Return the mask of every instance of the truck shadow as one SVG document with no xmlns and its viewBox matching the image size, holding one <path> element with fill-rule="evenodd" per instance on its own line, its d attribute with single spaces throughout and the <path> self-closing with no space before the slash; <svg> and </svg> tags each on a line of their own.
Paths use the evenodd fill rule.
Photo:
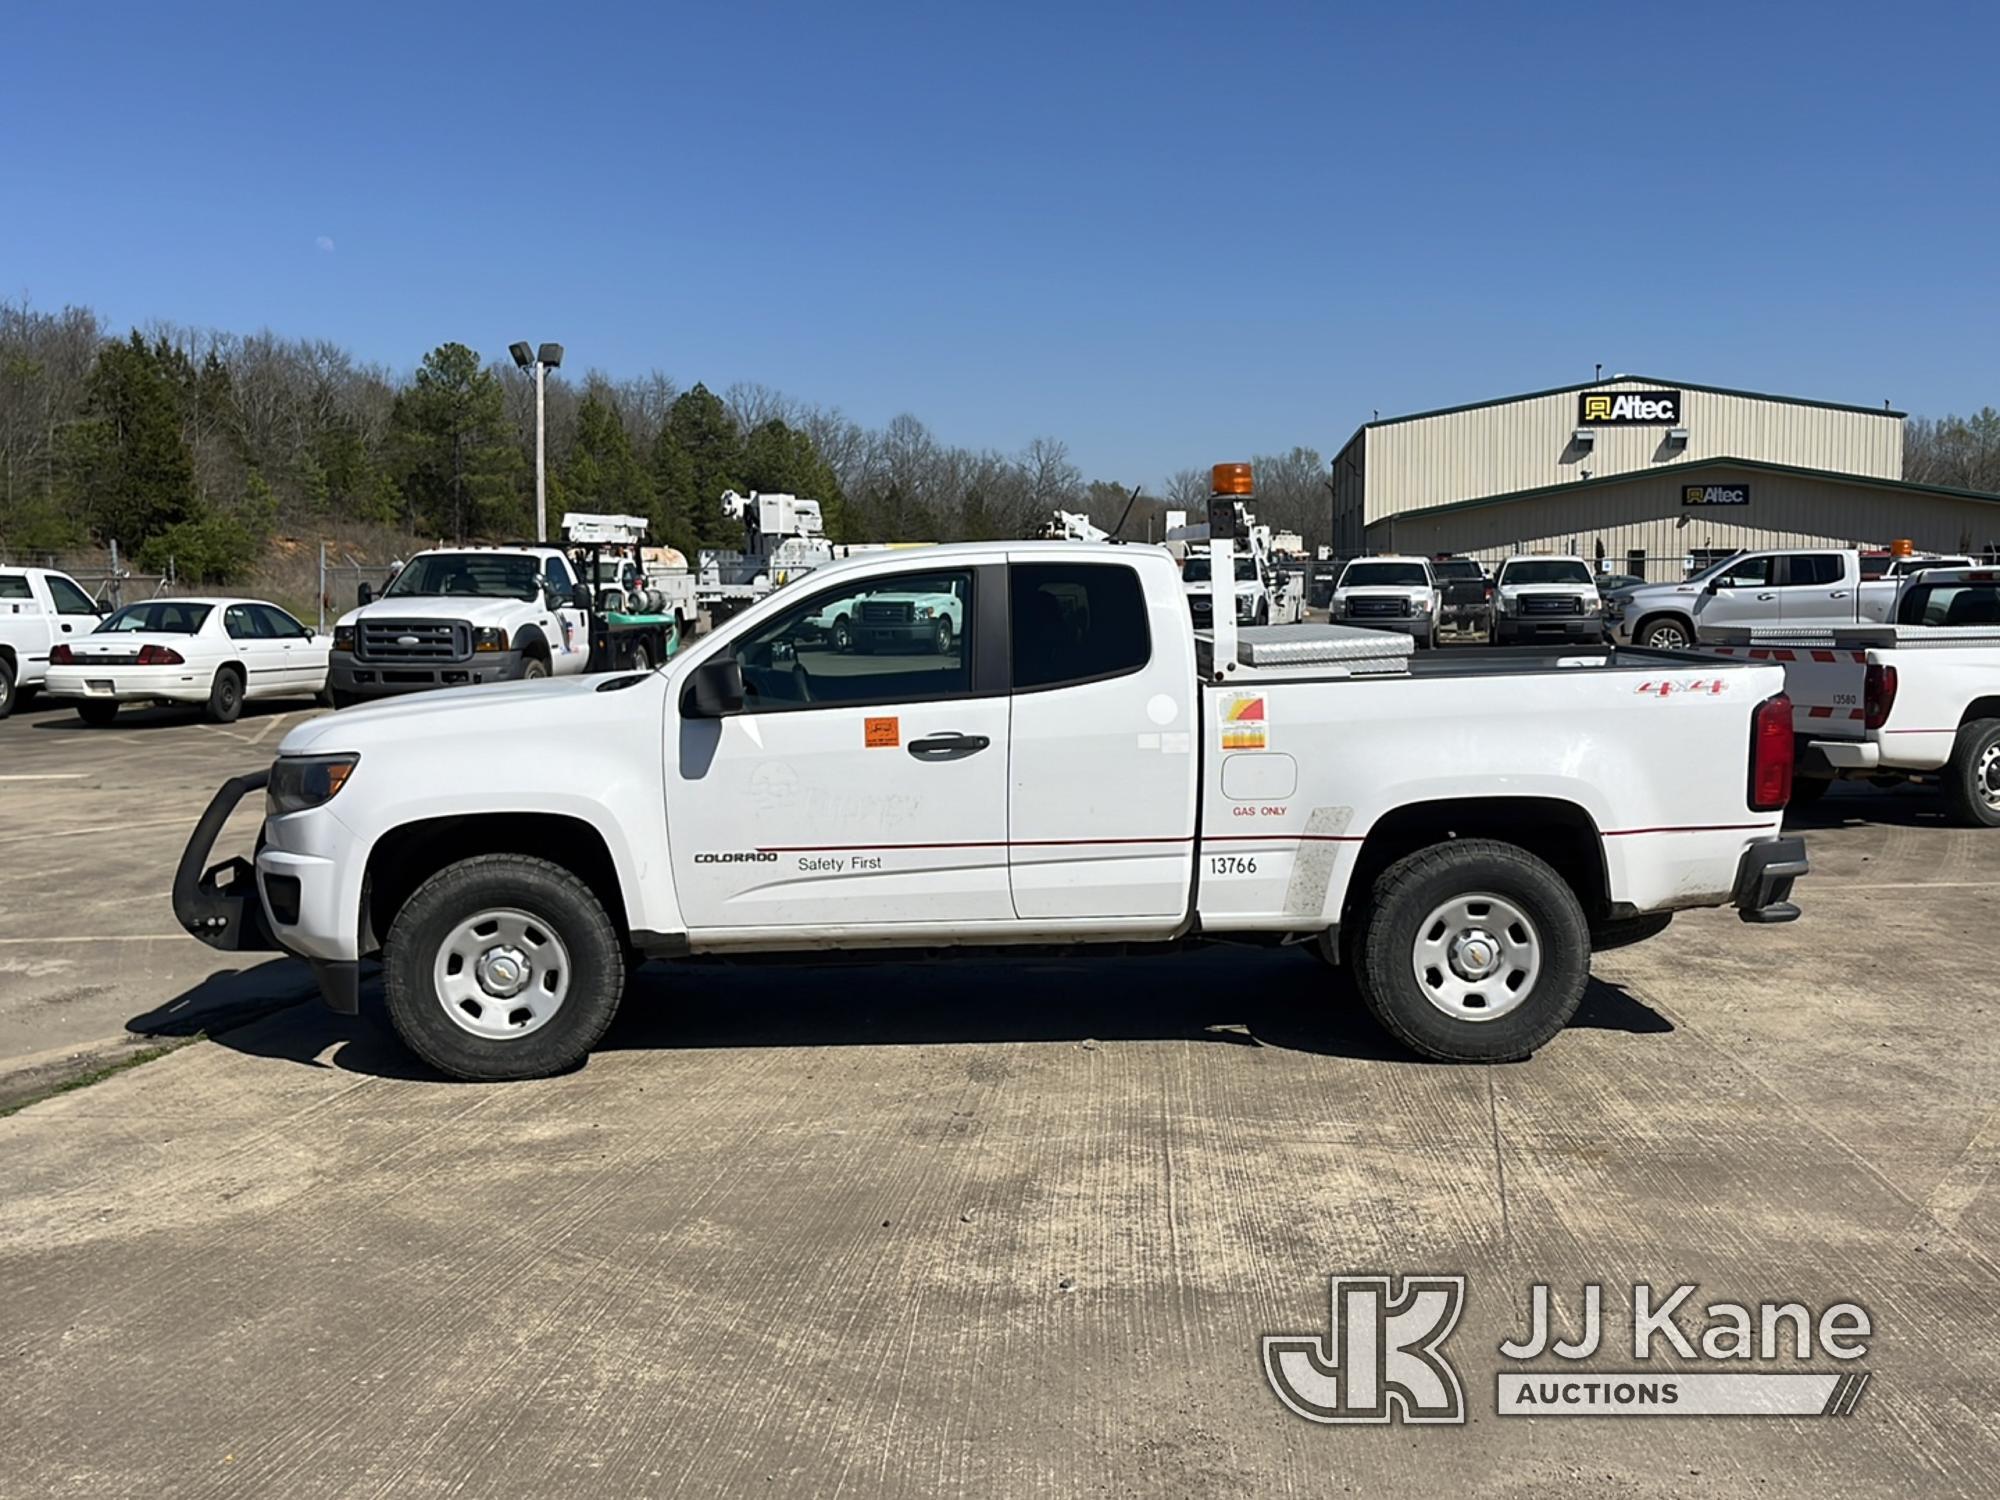
<svg viewBox="0 0 2000 1500">
<path fill-rule="evenodd" d="M 989 1043 L 1119 1044 L 1132 1042 L 1191 1041 L 1288 1050 L 1383 1063 L 1422 1064 L 1373 1025 L 1346 976 L 1332 972 L 1302 950 L 1217 949 L 1194 955 L 1120 959 L 1021 959 L 766 966 L 690 962 L 650 965 L 635 975 L 618 1019 L 597 1050 L 620 1051 L 745 1048 L 926 1046 Z M 364 986 L 362 1017 L 339 1017 L 311 1001 L 233 1030 L 202 1026 L 218 1044 L 251 1055 L 396 1080 L 437 1080 L 438 1076 L 404 1050 L 385 1024 L 378 978 Z M 1616 984 L 1593 979 L 1571 1026 L 1647 1036 L 1672 1032 L 1672 1022 Z M 130 1023 L 134 1030 L 189 1023 L 192 993 Z"/>
<path fill-rule="evenodd" d="M 1880 788 L 1861 783 L 1841 783 L 1829 788 L 1815 804 L 1787 808 L 1783 827 L 1795 831 L 1870 826 L 1945 828 L 1954 826 L 1942 796 L 1934 787 L 1906 785 Z"/>
</svg>

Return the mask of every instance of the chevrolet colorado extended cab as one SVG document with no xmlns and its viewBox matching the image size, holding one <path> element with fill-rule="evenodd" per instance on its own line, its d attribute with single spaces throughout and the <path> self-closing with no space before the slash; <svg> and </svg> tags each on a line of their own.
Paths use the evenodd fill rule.
<svg viewBox="0 0 2000 1500">
<path fill-rule="evenodd" d="M 53 646 L 92 633 L 109 606 L 101 607 L 67 574 L 44 568 L 0 567 L 0 719 L 6 719 L 18 702 L 34 694 L 44 683 Z"/>
<path fill-rule="evenodd" d="M 1563 1029 L 1585 991 L 1592 943 L 1647 936 L 1675 909 L 1733 904 L 1747 921 L 1789 921 L 1804 845 L 1780 834 L 1794 742 L 1779 669 L 1641 651 L 1527 660 L 1430 652 L 1413 668 L 1407 638 L 1323 625 L 1192 630 L 1174 557 L 1157 546 L 1004 541 L 869 555 L 830 565 L 745 611 L 660 670 L 426 694 L 307 722 L 286 736 L 272 769 L 225 783 L 196 827 L 174 881 L 174 909 L 184 928 L 219 948 L 279 947 L 310 960 L 334 1009 L 357 1008 L 360 959 L 381 955 L 390 1020 L 409 1047 L 444 1072 L 481 1080 L 545 1075 L 583 1059 L 613 1019 L 633 962 L 675 955 L 1185 943 L 1198 938 L 1309 943 L 1329 962 L 1350 964 L 1369 1010 L 1411 1048 L 1440 1059 L 1484 1061 L 1524 1057 Z M 884 589 L 964 598 L 964 630 L 930 656 L 838 654 L 816 622 Z M 231 807 L 261 789 L 268 811 L 255 857 L 202 868 Z M 1215 573 L 1231 576 L 1230 542 L 1211 544 Z"/>
</svg>

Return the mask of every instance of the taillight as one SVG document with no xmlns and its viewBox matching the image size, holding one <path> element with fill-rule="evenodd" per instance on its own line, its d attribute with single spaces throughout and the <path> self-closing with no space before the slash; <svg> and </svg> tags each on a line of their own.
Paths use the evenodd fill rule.
<svg viewBox="0 0 2000 1500">
<path fill-rule="evenodd" d="M 1863 699 L 1865 728 L 1870 730 L 1879 729 L 1884 725 L 1894 706 L 1898 685 L 1897 669 L 1893 666 L 1871 664 L 1866 667 Z"/>
<path fill-rule="evenodd" d="M 142 647 L 137 656 L 137 664 L 143 666 L 171 666 L 184 664 L 184 657 L 174 649 L 152 644 L 148 644 Z"/>
<path fill-rule="evenodd" d="M 1483 582 L 1483 592 L 1484 598 L 1490 602 L 1494 594 L 1494 584 L 1490 581 Z"/>
<path fill-rule="evenodd" d="M 1760 704 L 1753 714 L 1749 790 L 1749 805 L 1752 811 L 1769 812 L 1782 810 L 1790 800 L 1794 762 L 1793 705 L 1788 695 L 1781 693 Z"/>
<path fill-rule="evenodd" d="M 54 646 L 50 653 L 49 659 L 50 665 L 71 665 L 74 661 L 74 655 L 68 644 Z"/>
</svg>

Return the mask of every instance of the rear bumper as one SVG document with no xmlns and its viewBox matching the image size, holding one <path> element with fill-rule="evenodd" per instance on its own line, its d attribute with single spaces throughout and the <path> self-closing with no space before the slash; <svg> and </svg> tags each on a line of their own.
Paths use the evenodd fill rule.
<svg viewBox="0 0 2000 1500">
<path fill-rule="evenodd" d="M 1789 836 L 1760 841 L 1750 846 L 1742 855 L 1732 901 L 1743 922 L 1769 924 L 1793 921 L 1800 915 L 1798 907 L 1789 901 L 1794 881 L 1810 871 L 1803 838 Z"/>
<path fill-rule="evenodd" d="M 190 668 L 119 665 L 95 668 L 85 665 L 49 667 L 41 687 L 49 697 L 81 699 L 90 698 L 121 702 L 166 701 L 205 702 L 210 694 L 214 671 L 203 677 Z"/>
<path fill-rule="evenodd" d="M 1850 772 L 1872 772 L 1881 764 L 1880 745 L 1874 741 L 1860 740 L 1813 740 L 1800 747 L 1797 760 L 1798 769 L 1809 774 L 1837 776 Z"/>
<path fill-rule="evenodd" d="M 384 697 L 451 687 L 520 680 L 525 659 L 519 651 L 478 653 L 466 661 L 442 663 L 405 663 L 366 661 L 344 651 L 331 654 L 329 666 L 329 685 L 339 694 L 355 697 Z"/>
</svg>

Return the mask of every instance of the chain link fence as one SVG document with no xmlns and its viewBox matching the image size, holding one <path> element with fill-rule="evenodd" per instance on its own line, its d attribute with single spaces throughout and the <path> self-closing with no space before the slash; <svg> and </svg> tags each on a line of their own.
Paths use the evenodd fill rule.
<svg viewBox="0 0 2000 1500">
<path fill-rule="evenodd" d="M 64 573 L 91 595 L 93 601 L 115 608 L 139 600 L 183 595 L 195 591 L 178 577 L 172 558 L 168 559 L 166 572 L 143 572 L 132 569 L 116 547 L 70 552 L 34 552 L 0 548 L 0 566 L 43 568 Z"/>
<path fill-rule="evenodd" d="M 377 597 L 401 568 L 401 560 L 386 564 L 362 563 L 349 553 L 322 543 L 319 550 L 318 604 L 318 628 L 324 634 L 329 622 L 357 606 L 359 589 L 364 582 Z"/>
</svg>

